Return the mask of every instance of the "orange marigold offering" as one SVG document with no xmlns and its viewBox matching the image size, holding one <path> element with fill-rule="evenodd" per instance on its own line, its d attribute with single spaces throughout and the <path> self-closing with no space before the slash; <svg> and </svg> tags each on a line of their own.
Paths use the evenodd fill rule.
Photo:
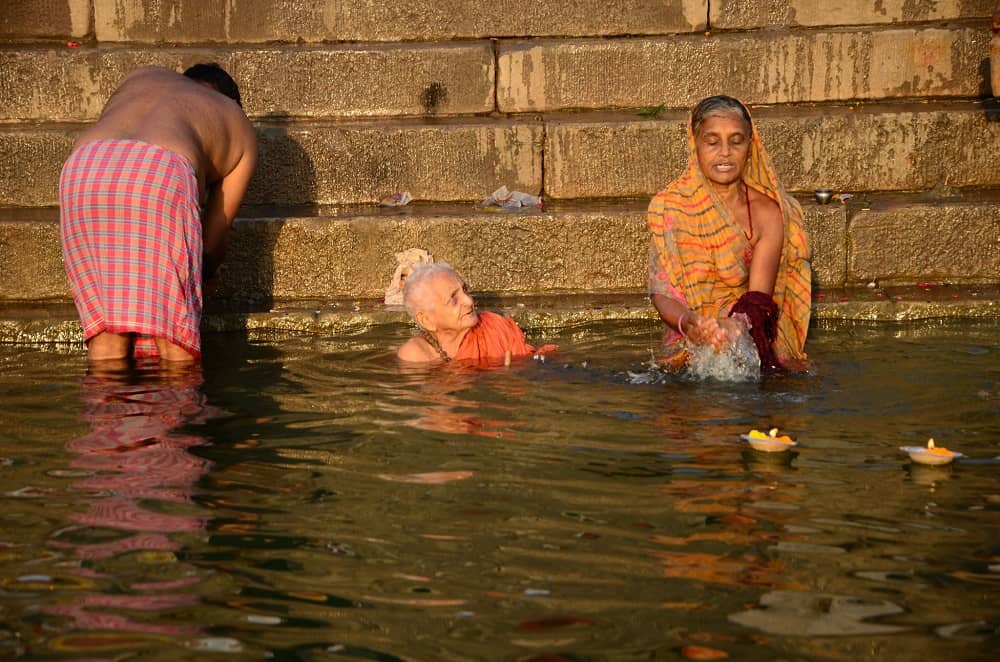
<svg viewBox="0 0 1000 662">
<path fill-rule="evenodd" d="M 785 443 L 793 443 L 793 440 L 789 436 L 785 435 L 778 436 L 779 428 L 771 428 L 766 434 L 755 429 L 751 430 L 748 436 L 754 439 L 767 440 L 773 440 Z"/>
<path fill-rule="evenodd" d="M 787 435 L 779 435 L 779 428 L 772 428 L 766 433 L 753 429 L 748 434 L 740 435 L 742 439 L 748 442 L 754 449 L 766 452 L 775 452 L 787 450 L 798 444 Z"/>
</svg>

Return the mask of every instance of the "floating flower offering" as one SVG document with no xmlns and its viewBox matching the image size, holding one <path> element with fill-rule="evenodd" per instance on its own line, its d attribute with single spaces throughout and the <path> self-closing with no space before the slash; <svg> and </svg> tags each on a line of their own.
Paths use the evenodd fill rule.
<svg viewBox="0 0 1000 662">
<path fill-rule="evenodd" d="M 918 463 L 930 465 L 942 465 L 950 463 L 957 458 L 964 457 L 963 453 L 955 452 L 943 447 L 936 446 L 933 438 L 929 439 L 926 447 L 914 446 L 908 446 L 900 447 L 900 450 L 908 454 L 913 461 Z"/>
<path fill-rule="evenodd" d="M 778 428 L 772 428 L 766 433 L 753 429 L 747 434 L 739 436 L 746 441 L 756 450 L 767 452 L 777 452 L 786 451 L 798 444 L 787 435 L 779 435 Z"/>
</svg>

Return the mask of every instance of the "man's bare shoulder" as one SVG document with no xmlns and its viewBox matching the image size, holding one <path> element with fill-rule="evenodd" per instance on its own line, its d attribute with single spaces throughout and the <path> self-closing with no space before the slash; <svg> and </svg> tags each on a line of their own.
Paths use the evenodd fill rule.
<svg viewBox="0 0 1000 662">
<path fill-rule="evenodd" d="M 123 81 L 133 78 L 137 78 L 151 76 L 157 76 L 172 77 L 181 76 L 181 74 L 171 69 L 157 65 L 144 65 L 136 68 L 131 71 L 122 78 Z"/>
<path fill-rule="evenodd" d="M 143 87 L 149 85 L 168 83 L 179 83 L 186 80 L 182 74 L 163 67 L 150 65 L 137 68 L 131 71 L 120 80 L 117 89 L 120 90 L 133 87 Z"/>
<path fill-rule="evenodd" d="M 168 107 L 172 113 L 178 113 L 183 109 L 196 116 L 203 116 L 207 106 L 212 107 L 214 112 L 238 122 L 246 119 L 244 112 L 235 101 L 204 83 L 188 77 L 178 72 L 158 66 L 144 66 L 134 70 L 121 79 L 114 95 L 131 99 L 140 98 L 153 98 L 172 101 L 168 106 L 162 104 L 157 107 Z"/>
</svg>

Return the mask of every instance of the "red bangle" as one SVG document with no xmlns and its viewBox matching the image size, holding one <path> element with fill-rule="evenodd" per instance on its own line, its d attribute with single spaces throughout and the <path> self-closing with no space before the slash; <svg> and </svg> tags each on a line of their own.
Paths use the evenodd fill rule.
<svg viewBox="0 0 1000 662">
<path fill-rule="evenodd" d="M 687 335 L 683 328 L 683 321 L 685 317 L 688 313 L 688 311 L 684 311 L 677 319 L 677 330 L 682 338 L 686 338 Z"/>
</svg>

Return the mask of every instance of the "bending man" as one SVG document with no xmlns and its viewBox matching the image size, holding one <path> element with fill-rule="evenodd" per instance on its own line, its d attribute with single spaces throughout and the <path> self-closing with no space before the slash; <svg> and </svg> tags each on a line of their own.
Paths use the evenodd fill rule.
<svg viewBox="0 0 1000 662">
<path fill-rule="evenodd" d="M 228 231 L 246 191 L 257 161 L 256 133 L 241 108 L 239 90 L 230 76 L 215 64 L 202 64 L 190 68 L 183 75 L 158 67 L 143 67 L 126 75 L 108 101 L 99 119 L 79 136 L 60 176 L 61 236 L 65 266 L 91 361 L 157 354 L 162 360 L 189 361 L 200 359 L 200 324 L 202 309 L 202 283 L 216 271 L 226 251 Z"/>
<path fill-rule="evenodd" d="M 446 263 L 417 263 L 405 281 L 403 292 L 404 304 L 410 315 L 422 330 L 421 334 L 410 339 L 399 348 L 396 355 L 403 361 L 429 363 L 456 361 L 497 362 L 512 357 L 534 354 L 536 349 L 527 343 L 523 332 L 512 319 L 490 312 L 477 312 L 475 304 L 463 279 Z M 537 351 L 551 351 L 555 346 L 547 345 Z"/>
<path fill-rule="evenodd" d="M 717 96 L 701 100 L 693 110 L 688 128 L 689 162 L 685 172 L 651 200 L 648 213 L 650 239 L 648 279 L 651 301 L 667 327 L 663 345 L 665 362 L 677 368 L 688 360 L 683 341 L 724 349 L 748 325 L 761 359 L 761 371 L 768 372 L 805 365 L 804 345 L 810 316 L 811 282 L 808 241 L 802 226 L 801 206 L 781 187 L 746 107 L 733 97 Z"/>
</svg>

